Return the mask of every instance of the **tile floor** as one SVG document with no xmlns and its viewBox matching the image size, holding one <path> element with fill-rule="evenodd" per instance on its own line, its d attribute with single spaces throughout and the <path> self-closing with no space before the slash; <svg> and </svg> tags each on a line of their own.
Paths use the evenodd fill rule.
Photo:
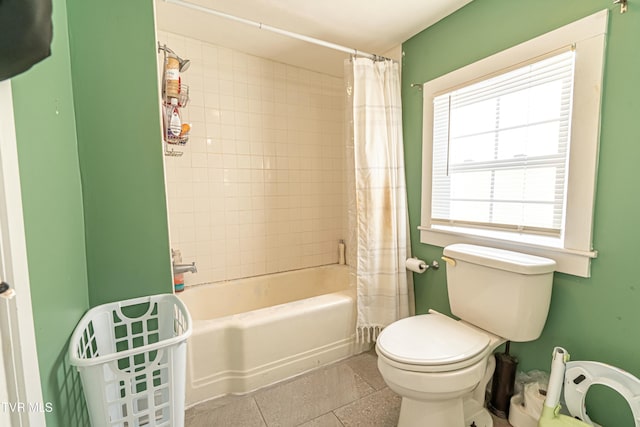
<svg viewBox="0 0 640 427">
<path fill-rule="evenodd" d="M 186 427 L 296 427 L 349 427 L 353 426 L 370 427 L 391 427 L 396 426 L 399 413 L 401 398 L 387 387 L 378 371 L 375 352 L 371 351 L 350 358 L 243 396 L 229 396 L 216 399 L 194 406 L 186 411 Z M 493 427 L 509 427 L 507 421 L 495 418 Z"/>
</svg>

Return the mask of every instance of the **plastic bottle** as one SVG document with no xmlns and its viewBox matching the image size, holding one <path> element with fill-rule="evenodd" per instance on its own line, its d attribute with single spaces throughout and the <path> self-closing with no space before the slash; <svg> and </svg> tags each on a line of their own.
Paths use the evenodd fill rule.
<svg viewBox="0 0 640 427">
<path fill-rule="evenodd" d="M 346 263 L 345 256 L 345 247 L 344 240 L 340 240 L 339 243 L 339 263 L 340 265 L 344 265 Z"/>
<path fill-rule="evenodd" d="M 182 125 L 179 111 L 178 102 L 177 98 L 172 98 L 171 104 L 168 108 L 167 120 L 168 124 L 167 129 L 167 139 L 169 140 L 174 138 L 178 138 L 182 132 Z"/>
<path fill-rule="evenodd" d="M 175 293 L 184 291 L 184 273 L 178 273 L 173 276 L 174 289 Z M 180 250 L 174 250 L 173 253 L 173 264 L 182 264 L 182 259 Z"/>
<path fill-rule="evenodd" d="M 176 293 L 184 291 L 184 275 L 181 273 L 174 275 L 174 289 Z"/>
<path fill-rule="evenodd" d="M 178 59 L 172 56 L 168 56 L 166 60 L 165 73 L 165 91 L 166 97 L 171 98 L 178 98 L 179 94 L 180 86 L 180 82 L 179 63 Z"/>
</svg>

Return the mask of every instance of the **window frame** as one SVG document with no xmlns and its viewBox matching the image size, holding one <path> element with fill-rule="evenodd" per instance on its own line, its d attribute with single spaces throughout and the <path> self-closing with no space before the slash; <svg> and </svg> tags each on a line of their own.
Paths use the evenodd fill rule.
<svg viewBox="0 0 640 427">
<path fill-rule="evenodd" d="M 420 235 L 420 242 L 443 247 L 455 243 L 472 243 L 519 251 L 554 259 L 557 264 L 557 271 L 589 278 L 591 259 L 597 256 L 592 244 L 592 229 L 600 133 L 600 114 L 604 65 L 604 55 L 609 11 L 606 9 L 446 74 L 423 84 L 423 138 L 422 197 Z M 529 236 L 514 232 L 505 232 L 482 229 L 436 225 L 431 222 L 433 119 L 433 96 L 514 68 L 567 46 L 573 46 L 576 52 L 571 133 L 564 226 L 561 238 Z"/>
</svg>

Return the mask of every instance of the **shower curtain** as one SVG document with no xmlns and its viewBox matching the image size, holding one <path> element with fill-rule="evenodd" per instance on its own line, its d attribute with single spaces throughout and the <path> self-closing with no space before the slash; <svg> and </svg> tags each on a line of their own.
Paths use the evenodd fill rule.
<svg viewBox="0 0 640 427">
<path fill-rule="evenodd" d="M 390 60 L 376 61 L 366 58 L 352 58 L 345 62 L 345 73 L 347 100 L 347 139 L 349 227 L 350 232 L 349 239 L 351 250 L 348 258 L 352 273 L 351 277 L 357 287 L 357 338 L 359 342 L 373 342 L 384 327 L 399 319 L 414 313 L 412 274 L 405 269 L 405 262 L 410 252 L 404 161 L 399 69 L 398 64 Z"/>
</svg>

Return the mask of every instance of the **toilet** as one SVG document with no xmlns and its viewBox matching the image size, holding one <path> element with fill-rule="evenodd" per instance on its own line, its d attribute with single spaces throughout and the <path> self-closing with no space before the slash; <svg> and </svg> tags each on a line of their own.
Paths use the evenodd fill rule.
<svg viewBox="0 0 640 427">
<path fill-rule="evenodd" d="M 548 314 L 555 260 L 504 250 L 468 244 L 455 244 L 445 247 L 443 258 L 446 262 L 447 285 L 451 311 L 460 321 L 432 310 L 428 313 L 399 320 L 386 327 L 377 338 L 378 368 L 387 385 L 403 398 L 397 427 L 493 427 L 492 419 L 485 407 L 485 390 L 495 368 L 493 353 L 497 347 L 507 340 L 522 342 L 535 340 L 540 336 Z"/>
</svg>

